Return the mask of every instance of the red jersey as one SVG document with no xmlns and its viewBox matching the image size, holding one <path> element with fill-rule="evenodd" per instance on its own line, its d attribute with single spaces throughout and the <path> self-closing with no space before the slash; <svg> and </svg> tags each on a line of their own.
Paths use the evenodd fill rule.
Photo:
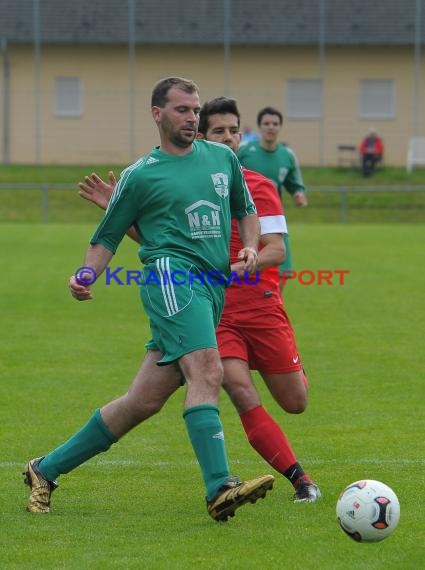
<svg viewBox="0 0 425 570">
<path fill-rule="evenodd" d="M 282 304 L 280 288 L 278 281 L 278 268 L 268 268 L 262 272 L 250 275 L 251 285 L 246 283 L 244 277 L 240 278 L 241 284 L 235 282 L 226 289 L 226 295 L 224 313 L 244 311 L 267 306 Z M 259 173 L 242 168 L 244 176 L 254 202 L 256 206 L 261 228 L 261 235 L 273 233 L 287 234 L 286 223 L 280 198 L 272 181 Z M 236 220 L 232 220 L 232 228 L 230 246 L 230 263 L 238 262 L 237 254 L 243 247 L 239 234 Z"/>
<path fill-rule="evenodd" d="M 372 154 L 378 156 L 382 156 L 384 149 L 383 141 L 378 137 L 374 136 L 371 136 L 364 138 L 359 147 L 360 154 Z"/>
</svg>

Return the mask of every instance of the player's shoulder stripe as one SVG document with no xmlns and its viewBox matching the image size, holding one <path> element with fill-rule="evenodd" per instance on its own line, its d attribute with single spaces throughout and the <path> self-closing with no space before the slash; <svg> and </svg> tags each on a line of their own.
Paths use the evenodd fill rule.
<svg viewBox="0 0 425 570">
<path fill-rule="evenodd" d="M 116 187 L 113 193 L 109 204 L 108 209 L 118 200 L 122 192 L 123 187 L 124 187 L 132 173 L 140 167 L 141 167 L 145 164 L 147 159 L 149 155 L 140 157 L 135 163 L 134 163 L 125 168 L 122 172 L 120 178 Z"/>
<path fill-rule="evenodd" d="M 142 166 L 146 163 L 150 156 L 150 154 L 148 154 L 148 155 L 140 157 L 137 161 L 125 168 L 122 172 L 121 177 L 126 176 L 127 176 L 132 173 L 136 169 Z"/>
<path fill-rule="evenodd" d="M 295 156 L 295 154 L 293 150 L 289 147 L 285 145 L 281 144 L 280 147 L 284 152 L 292 156 Z"/>
<path fill-rule="evenodd" d="M 248 143 L 242 147 L 245 152 L 256 152 L 260 147 L 261 149 L 260 145 L 258 141 L 253 141 L 255 142 Z"/>
</svg>

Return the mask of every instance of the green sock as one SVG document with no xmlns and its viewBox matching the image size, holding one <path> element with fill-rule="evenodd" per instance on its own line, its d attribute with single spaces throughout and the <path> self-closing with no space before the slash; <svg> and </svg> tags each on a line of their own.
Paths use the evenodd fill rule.
<svg viewBox="0 0 425 570">
<path fill-rule="evenodd" d="M 75 434 L 66 442 L 49 453 L 40 461 L 39 466 L 40 471 L 48 480 L 52 481 L 56 479 L 60 474 L 67 473 L 94 456 L 109 449 L 112 444 L 118 441 L 105 423 L 102 417 L 99 409 L 97 409 L 87 423 Z"/>
<path fill-rule="evenodd" d="M 208 404 L 191 407 L 185 410 L 183 414 L 190 439 L 201 469 L 207 492 L 207 499 L 210 500 L 214 497 L 218 489 L 225 481 L 229 476 L 229 470 L 222 426 L 219 416 L 219 410 L 215 406 Z"/>
</svg>

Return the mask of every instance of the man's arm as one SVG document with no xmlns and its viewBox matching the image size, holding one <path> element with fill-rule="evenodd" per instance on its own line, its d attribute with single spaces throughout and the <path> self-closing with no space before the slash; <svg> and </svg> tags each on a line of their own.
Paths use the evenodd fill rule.
<svg viewBox="0 0 425 570">
<path fill-rule="evenodd" d="M 295 153 L 291 149 L 287 149 L 289 153 L 291 164 L 283 184 L 285 189 L 292 197 L 294 202 L 297 207 L 306 207 L 308 204 L 305 188 L 301 172 Z"/>
<path fill-rule="evenodd" d="M 284 182 L 284 187 L 289 194 L 291 195 L 293 200 L 296 207 L 306 207 L 308 204 L 308 202 L 304 186 L 302 179 L 301 173 L 298 166 L 295 166 L 295 168 L 289 171 L 287 177 Z"/>
<path fill-rule="evenodd" d="M 297 207 L 306 207 L 308 204 L 307 196 L 306 196 L 305 192 L 297 191 L 292 196 L 294 202 Z"/>
<path fill-rule="evenodd" d="M 239 259 L 244 262 L 244 269 L 250 272 L 254 272 L 256 268 L 258 257 L 258 246 L 260 231 L 260 226 L 258 218 L 256 214 L 252 214 L 244 217 L 238 220 L 238 227 L 240 236 L 244 247 L 239 251 L 238 256 Z"/>
<path fill-rule="evenodd" d="M 92 299 L 91 286 L 94 282 L 93 278 L 98 279 L 105 269 L 114 254 L 102 245 L 100 244 L 95 244 L 89 246 L 85 256 L 84 267 L 90 268 L 93 272 L 87 271 L 88 272 L 82 271 L 79 274 L 71 276 L 69 280 L 69 288 L 72 296 L 76 299 L 81 301 Z"/>
<path fill-rule="evenodd" d="M 286 251 L 284 242 L 280 233 L 274 233 L 272 234 L 266 234 L 261 236 L 261 240 L 262 248 L 259 253 L 257 265 L 257 270 L 261 271 L 267 268 L 282 264 L 285 260 Z"/>
<path fill-rule="evenodd" d="M 267 268 L 274 267 L 283 263 L 285 259 L 286 251 L 281 232 L 268 234 L 262 235 L 260 241 L 263 248 L 259 251 L 256 269 L 258 271 L 262 271 Z M 238 262 L 231 265 L 232 271 L 236 271 L 241 278 L 244 274 L 243 262 Z"/>
<path fill-rule="evenodd" d="M 108 177 L 110 182 L 109 184 L 102 179 L 95 173 L 85 177 L 84 182 L 79 182 L 78 185 L 80 189 L 79 194 L 81 197 L 98 205 L 101 209 L 106 210 L 117 181 L 113 171 L 108 171 Z"/>
<path fill-rule="evenodd" d="M 82 198 L 92 202 L 104 210 L 106 210 L 117 181 L 113 171 L 108 171 L 108 177 L 110 182 L 109 184 L 102 179 L 95 173 L 85 177 L 84 182 L 79 182 L 78 185 L 80 189 L 79 194 Z M 132 239 L 138 243 L 140 243 L 140 237 L 135 227 L 131 226 L 127 232 L 127 235 Z"/>
</svg>

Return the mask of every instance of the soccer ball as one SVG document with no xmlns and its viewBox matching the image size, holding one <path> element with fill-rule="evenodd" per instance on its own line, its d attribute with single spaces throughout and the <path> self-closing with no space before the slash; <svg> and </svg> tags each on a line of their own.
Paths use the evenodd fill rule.
<svg viewBox="0 0 425 570">
<path fill-rule="evenodd" d="M 379 542 L 386 538 L 394 531 L 398 524 L 400 516 L 400 506 L 397 496 L 388 486 L 381 482 L 373 480 L 361 480 L 351 484 L 342 491 L 337 502 L 336 509 L 337 518 L 342 529 L 349 537 L 358 542 Z"/>
</svg>

